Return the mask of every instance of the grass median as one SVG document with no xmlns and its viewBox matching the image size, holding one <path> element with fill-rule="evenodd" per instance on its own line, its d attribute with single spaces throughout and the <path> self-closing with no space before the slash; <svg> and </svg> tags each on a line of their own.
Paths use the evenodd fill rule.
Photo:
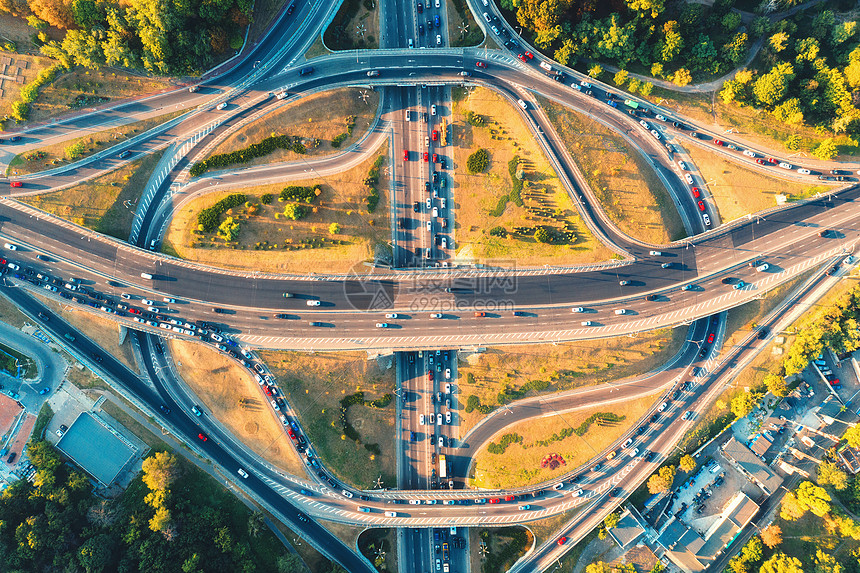
<svg viewBox="0 0 860 573">
<path fill-rule="evenodd" d="M 777 206 L 776 196 L 782 194 L 791 202 L 812 196 L 818 192 L 829 191 L 830 187 L 788 181 L 767 175 L 760 170 L 749 168 L 723 158 L 715 153 L 702 149 L 695 145 L 690 145 L 687 150 L 696 168 L 706 182 L 709 191 L 719 211 L 723 223 L 766 209 Z"/>
<path fill-rule="evenodd" d="M 597 408 L 580 410 L 521 422 L 508 427 L 475 455 L 473 470 L 470 476 L 470 485 L 477 488 L 496 489 L 519 487 L 551 480 L 585 463 L 628 431 L 657 400 L 662 393 L 657 392 L 648 396 L 620 403 L 606 404 Z M 565 463 L 556 467 L 542 467 L 542 461 L 553 453 L 562 457 Z"/>
<path fill-rule="evenodd" d="M 658 368 L 678 352 L 685 339 L 687 328 L 674 328 L 642 333 L 635 337 L 623 337 L 559 344 L 532 345 L 491 348 L 484 352 L 461 356 L 458 372 L 460 435 L 464 435 L 489 412 L 503 404 L 517 399 L 559 392 L 621 379 Z"/>
<path fill-rule="evenodd" d="M 311 199 L 310 203 L 281 201 L 279 195 L 285 188 L 283 184 L 212 193 L 197 198 L 184 205 L 174 216 L 165 239 L 165 251 L 185 259 L 215 266 L 277 272 L 344 272 L 361 267 L 362 263 L 386 255 L 391 234 L 388 222 L 388 177 L 383 173 L 387 154 L 384 149 L 373 158 L 350 170 L 330 175 L 324 178 L 290 182 L 289 186 L 320 190 Z M 244 193 L 246 202 L 228 210 L 221 216 L 221 220 L 231 219 L 238 227 L 230 228 L 230 237 L 218 229 L 206 234 L 198 229 L 198 214 L 233 193 Z M 377 204 L 373 213 L 368 213 L 368 200 L 372 193 L 364 181 L 375 163 L 379 165 Z M 297 220 L 289 219 L 284 213 L 296 205 L 305 213 Z"/>
<path fill-rule="evenodd" d="M 291 405 L 295 410 L 311 444 L 326 467 L 341 479 L 359 488 L 374 488 L 379 478 L 385 487 L 395 487 L 396 462 L 393 441 L 395 425 L 395 402 L 389 398 L 395 387 L 395 368 L 368 359 L 365 353 L 340 353 L 308 354 L 296 352 L 262 351 L 261 356 L 273 373 Z M 343 405 L 347 403 L 343 419 L 341 415 Z"/>
<path fill-rule="evenodd" d="M 508 102 L 489 90 L 482 88 L 466 90 L 455 87 L 452 91 L 454 103 L 451 128 L 451 141 L 454 147 L 453 169 L 457 172 L 451 187 L 456 210 L 456 260 L 465 263 L 476 262 L 499 266 L 575 265 L 607 260 L 613 252 L 594 238 L 579 215 L 566 191 L 519 114 L 515 113 Z M 482 148 L 488 155 L 487 165 L 476 172 L 467 171 L 469 156 Z"/>
<path fill-rule="evenodd" d="M 305 148 L 304 155 L 285 149 L 277 149 L 266 155 L 240 164 L 245 167 L 300 159 L 304 157 L 332 154 L 358 140 L 369 128 L 375 117 L 379 102 L 379 92 L 355 88 L 342 88 L 311 95 L 284 106 L 250 123 L 228 137 L 211 152 L 210 156 L 241 150 L 274 134 L 282 134 L 301 137 Z"/>
<path fill-rule="evenodd" d="M 73 187 L 51 193 L 22 197 L 21 201 L 58 216 L 71 222 L 114 237 L 126 241 L 130 234 L 136 206 L 150 176 L 161 158 L 163 152 L 159 151 L 127 164 L 109 173 Z"/>
<path fill-rule="evenodd" d="M 676 207 L 670 195 L 650 164 L 622 136 L 586 115 L 575 112 L 557 103 L 544 98 L 539 98 L 540 103 L 570 154 L 577 163 L 582 173 L 606 214 L 621 230 L 631 236 L 651 244 L 663 244 L 686 237 L 686 233 Z"/>
<path fill-rule="evenodd" d="M 201 400 L 205 415 L 211 415 L 224 425 L 238 440 L 272 464 L 300 477 L 305 477 L 304 465 L 293 448 L 282 424 L 268 403 L 260 387 L 245 368 L 217 351 L 203 344 L 181 340 L 169 340 L 168 344 L 179 373 L 191 389 Z"/>
</svg>

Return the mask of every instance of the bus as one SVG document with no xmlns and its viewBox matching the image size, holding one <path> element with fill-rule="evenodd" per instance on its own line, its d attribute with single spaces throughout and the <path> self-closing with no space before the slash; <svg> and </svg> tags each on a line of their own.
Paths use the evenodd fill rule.
<svg viewBox="0 0 860 573">
<path fill-rule="evenodd" d="M 445 118 L 442 118 L 440 128 L 440 143 L 442 147 L 447 147 L 447 122 Z"/>
<path fill-rule="evenodd" d="M 446 458 L 444 454 L 439 454 L 439 473 L 440 479 L 447 479 L 447 465 Z"/>
<path fill-rule="evenodd" d="M 628 99 L 624 101 L 625 105 L 633 109 L 637 109 L 639 108 L 639 104 L 632 100 Z"/>
</svg>

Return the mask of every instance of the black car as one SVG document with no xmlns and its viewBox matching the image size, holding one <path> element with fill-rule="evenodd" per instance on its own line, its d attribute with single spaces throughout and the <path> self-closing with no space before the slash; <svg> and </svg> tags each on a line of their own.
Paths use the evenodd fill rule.
<svg viewBox="0 0 860 573">
<path fill-rule="evenodd" d="M 360 495 L 359 498 L 360 500 L 365 501 L 369 501 L 370 499 L 370 497 L 366 495 Z"/>
<path fill-rule="evenodd" d="M 287 15 L 291 15 L 294 12 L 295 8 L 295 2 L 291 2 L 287 9 Z"/>
<path fill-rule="evenodd" d="M 216 307 L 213 307 L 213 312 L 218 313 L 223 313 L 226 311 L 222 308 Z"/>
<path fill-rule="evenodd" d="M 298 520 L 302 522 L 307 522 L 309 521 L 307 516 L 306 515 L 302 513 L 298 513 L 297 516 Z"/>
<path fill-rule="evenodd" d="M 770 330 L 766 327 L 762 327 L 758 333 L 757 336 L 758 339 L 765 339 L 768 335 Z"/>
<path fill-rule="evenodd" d="M 164 415 L 169 415 L 171 410 L 165 405 L 163 404 L 159 406 L 159 407 L 162 413 L 166 414 Z"/>
<path fill-rule="evenodd" d="M 659 295 L 654 294 L 650 294 L 646 296 L 646 300 L 649 301 L 653 301 L 657 300 L 658 296 Z"/>
</svg>

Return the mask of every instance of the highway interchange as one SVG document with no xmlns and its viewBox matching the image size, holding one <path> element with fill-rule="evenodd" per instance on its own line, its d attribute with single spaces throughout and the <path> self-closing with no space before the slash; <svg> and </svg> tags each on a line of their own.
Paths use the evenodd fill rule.
<svg viewBox="0 0 860 573">
<path fill-rule="evenodd" d="M 203 80 L 197 91 L 173 90 L 24 131 L 16 145 L 2 145 L 4 153 L 16 153 L 92 130 L 183 109 L 192 110 L 171 123 L 75 164 L 21 179 L 23 186 L 10 188 L 11 195 L 59 190 L 165 146 L 176 158 L 153 188 L 148 208 L 139 212 L 138 232 L 132 244 L 101 236 L 7 198 L 0 200 L 0 238 L 19 247 L 7 257 L 24 268 L 8 272 L 4 293 L 32 317 L 46 316 L 41 325 L 141 406 L 223 468 L 245 490 L 351 572 L 373 569 L 314 520 L 300 521 L 299 514 L 349 523 L 399 526 L 413 538 L 400 547 L 417 546 L 411 570 L 429 569 L 434 558 L 431 536 L 418 528 L 525 522 L 581 508 L 561 532 L 569 541 L 561 546 L 550 540 L 517 565 L 517 570 L 543 570 L 586 533 L 649 475 L 693 422 L 680 416 L 687 410 L 699 411 L 716 395 L 732 368 L 712 369 L 716 346 L 704 342 L 710 332 L 722 336 L 722 312 L 752 299 L 810 269 L 830 265 L 852 251 L 859 233 L 856 186 L 721 226 L 715 206 L 705 196 L 704 211 L 691 196 L 685 173 L 707 194 L 698 173 L 680 168 L 684 145 L 700 145 L 777 175 L 816 181 L 821 169 L 806 174 L 754 161 L 770 156 L 756 149 L 751 156 L 713 144 L 714 134 L 668 112 L 654 109 L 637 117 L 608 104 L 608 86 L 571 87 L 592 81 L 567 69 L 562 83 L 511 52 L 468 49 L 435 48 L 424 34 L 425 49 L 405 50 L 421 21 L 412 3 L 386 1 L 382 8 L 399 16 L 386 21 L 382 50 L 314 58 L 312 75 L 298 76 L 304 53 L 338 6 L 299 1 L 294 14 L 281 16 L 267 36 L 224 74 Z M 433 175 L 419 159 L 429 127 L 419 114 L 450 106 L 450 86 L 467 83 L 491 88 L 509 100 L 526 121 L 594 234 L 624 256 L 624 260 L 580 269 L 464 269 L 421 266 L 420 249 L 431 247 L 433 264 L 451 256 L 421 232 L 402 233 L 392 224 L 397 269 L 377 269 L 363 276 L 285 276 L 207 268 L 146 250 L 153 240 L 158 242 L 178 204 L 217 185 L 218 190 L 305 177 L 306 164 L 282 164 L 189 178 L 186 169 L 218 140 L 247 121 L 312 93 L 340 86 L 373 85 L 382 91 L 379 119 L 364 139 L 345 153 L 314 160 L 316 172 L 343 170 L 355 164 L 389 140 L 401 218 L 409 213 Z M 401 461 L 398 490 L 357 493 L 324 470 L 324 461 L 307 456 L 310 480 L 284 476 L 251 455 L 214 420 L 189 413 L 196 401 L 171 374 L 170 357 L 157 351 L 159 334 L 217 342 L 204 324 L 218 323 L 220 336 L 248 347 L 324 350 L 398 351 L 399 411 L 404 419 L 397 438 Z M 613 336 L 689 324 L 688 343 L 666 367 L 642 378 L 512 405 L 509 413 L 492 415 L 462 438 L 448 424 L 422 425 L 415 417 L 455 410 L 441 393 L 448 368 L 456 380 L 456 349 L 477 346 L 556 342 Z M 612 390 L 612 399 L 628 399 L 662 391 L 668 403 L 662 412 L 648 412 L 630 449 L 594 467 L 624 440 L 555 482 L 503 493 L 462 490 L 473 452 L 510 424 L 552 411 L 563 412 L 604 403 Z M 610 222 L 531 94 L 535 92 L 596 118 L 625 137 L 650 162 L 671 193 L 691 238 L 672 245 L 646 245 L 622 233 Z M 27 288 L 105 314 L 134 329 L 144 376 L 139 377 L 81 336 L 72 344 L 62 336 L 72 329 L 26 293 Z M 434 458 L 444 452 L 451 463 L 456 489 L 432 489 Z M 71 276 L 80 280 L 97 299 L 62 287 Z M 56 292 L 43 288 L 51 282 L 34 278 L 35 273 L 63 278 Z M 140 300 L 178 300 L 152 313 Z M 430 357 L 444 362 L 431 383 L 427 376 Z M 750 357 L 764 346 L 766 340 L 750 342 L 741 352 Z M 424 207 L 415 221 L 442 226 Z M 149 323 L 142 323 L 118 305 L 141 309 Z M 772 268 L 760 273 L 748 263 L 766 259 Z M 202 429 L 214 438 L 201 444 L 195 438 Z M 472 2 L 477 22 L 486 8 Z M 518 498 L 489 505 L 481 500 Z M 396 327 L 380 329 L 375 324 L 387 321 Z"/>
</svg>

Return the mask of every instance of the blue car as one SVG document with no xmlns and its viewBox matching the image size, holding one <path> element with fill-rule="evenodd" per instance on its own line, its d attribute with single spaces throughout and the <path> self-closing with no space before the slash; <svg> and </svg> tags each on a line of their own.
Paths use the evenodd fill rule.
<svg viewBox="0 0 860 573">
<path fill-rule="evenodd" d="M 50 392 L 50 387 L 46 387 L 42 389 L 41 389 L 39 393 L 40 395 L 44 395 Z"/>
<path fill-rule="evenodd" d="M 440 15 L 436 15 L 434 18 L 434 22 L 436 27 L 438 28 L 441 27 Z"/>
</svg>

